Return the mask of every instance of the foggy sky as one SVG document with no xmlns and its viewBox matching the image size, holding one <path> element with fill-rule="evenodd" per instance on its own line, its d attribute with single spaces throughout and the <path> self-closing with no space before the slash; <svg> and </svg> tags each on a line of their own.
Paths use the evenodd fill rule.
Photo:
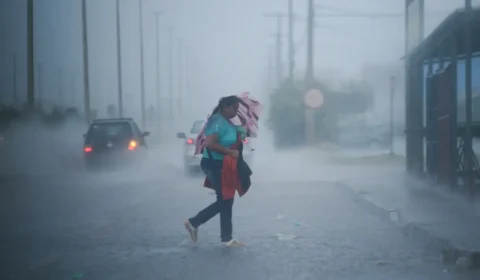
<svg viewBox="0 0 480 280">
<path fill-rule="evenodd" d="M 183 38 L 188 48 L 188 62 L 190 75 L 189 92 L 185 92 L 185 110 L 190 111 L 195 107 L 210 108 L 220 96 L 249 91 L 263 99 L 264 95 L 269 49 L 274 45 L 275 19 L 263 17 L 265 13 L 287 10 L 287 0 L 174 0 L 143 0 L 143 12 L 147 106 L 155 104 L 156 83 L 155 24 L 154 11 L 164 12 L 160 20 L 162 69 L 161 77 L 163 104 L 167 103 L 167 27 L 175 26 L 175 38 Z M 35 0 L 35 62 L 41 73 L 37 73 L 36 78 L 41 84 L 42 100 L 82 107 L 81 0 Z M 397 62 L 404 52 L 404 19 L 399 17 L 386 19 L 342 18 L 317 18 L 315 66 L 319 73 L 333 73 L 341 77 L 358 77 L 363 66 L 370 64 Z M 117 83 L 116 56 L 115 0 L 87 0 L 92 107 L 104 112 L 107 105 L 116 102 Z M 21 101 L 26 100 L 26 0 L 4 0 L 0 5 L 0 91 L 6 94 L 12 93 L 13 53 L 17 57 L 18 95 Z M 140 105 L 140 67 L 138 0 L 121 0 L 121 10 L 123 85 L 125 113 L 138 118 Z M 402 13 L 404 8 L 404 0 L 316 0 L 317 4 L 334 7 L 347 12 L 377 12 Z M 462 6 L 465 0 L 426 0 L 426 35 L 452 11 Z M 298 21 L 295 28 L 296 62 L 296 73 L 300 78 L 305 69 L 306 21 Z M 302 17 L 306 16 L 306 0 L 295 0 L 295 13 Z M 317 9 L 318 14 L 336 12 L 328 9 Z M 285 35 L 284 52 L 286 57 L 287 47 Z M 3 96 L 4 100 L 11 100 L 11 96 Z M 286 19 L 282 30 L 287 31 Z M 473 0 L 475 5 L 480 4 L 480 0 Z M 59 87 L 64 94 L 59 95 Z"/>
</svg>

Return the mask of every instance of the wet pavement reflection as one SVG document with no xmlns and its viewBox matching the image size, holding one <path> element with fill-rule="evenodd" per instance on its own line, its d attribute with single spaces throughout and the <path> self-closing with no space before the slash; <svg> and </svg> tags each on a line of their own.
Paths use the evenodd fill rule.
<svg viewBox="0 0 480 280">
<path fill-rule="evenodd" d="M 69 179 L 65 178 L 11 181 L 1 189 L 1 246 L 0 257 L 2 264 L 0 279 L 241 279 L 469 279 L 470 273 L 459 273 L 441 263 L 440 256 L 405 236 L 393 224 L 370 213 L 351 192 L 334 183 L 323 180 L 295 181 L 291 179 L 283 183 L 278 179 L 286 169 L 270 168 L 269 176 L 261 176 L 246 196 L 235 201 L 234 210 L 234 233 L 246 246 L 239 248 L 222 248 L 219 239 L 219 220 L 215 218 L 200 229 L 198 245 L 192 244 L 183 228 L 183 221 L 213 200 L 214 196 L 201 186 L 201 176 L 185 178 L 180 167 L 160 167 L 156 176 L 137 176 L 124 171 L 118 174 L 80 176 Z"/>
</svg>

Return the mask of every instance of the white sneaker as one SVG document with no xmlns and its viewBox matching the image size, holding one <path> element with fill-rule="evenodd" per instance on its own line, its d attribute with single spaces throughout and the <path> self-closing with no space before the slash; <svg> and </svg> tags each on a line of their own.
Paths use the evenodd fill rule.
<svg viewBox="0 0 480 280">
<path fill-rule="evenodd" d="M 197 242 L 198 238 L 198 229 L 194 228 L 191 224 L 188 219 L 187 219 L 184 224 L 184 225 L 190 236 L 192 241 L 195 243 Z"/>
<path fill-rule="evenodd" d="M 231 239 L 231 240 L 226 242 L 222 242 L 223 246 L 228 247 L 240 247 L 245 245 L 239 241 L 235 239 Z"/>
</svg>

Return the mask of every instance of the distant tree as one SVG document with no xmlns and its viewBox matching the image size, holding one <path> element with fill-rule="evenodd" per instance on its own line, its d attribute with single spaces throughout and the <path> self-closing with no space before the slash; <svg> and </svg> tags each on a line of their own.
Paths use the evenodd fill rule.
<svg viewBox="0 0 480 280">
<path fill-rule="evenodd" d="M 270 102 L 269 125 L 274 133 L 276 146 L 281 147 L 297 146 L 305 144 L 305 116 L 306 108 L 304 102 L 304 95 L 307 90 L 305 83 L 298 82 L 295 84 L 286 83 L 272 93 Z M 317 84 L 311 87 L 320 89 L 324 95 L 324 104 L 321 108 L 314 110 L 315 128 L 315 139 L 318 141 L 330 140 L 335 139 L 336 115 L 335 110 L 331 110 L 333 107 L 331 90 L 321 84 Z"/>
<path fill-rule="evenodd" d="M 373 93 L 371 87 L 364 83 L 355 80 L 351 80 L 344 83 L 340 91 L 333 91 L 323 83 L 317 83 L 312 87 L 320 90 L 324 95 L 324 103 L 321 108 L 314 110 L 315 130 L 315 137 L 316 141 L 335 141 L 337 137 L 339 117 L 358 114 L 369 110 L 373 103 Z M 297 146 L 305 144 L 305 112 L 304 97 L 307 87 L 303 82 L 296 82 L 295 84 L 285 83 L 270 95 L 270 107 L 268 124 L 274 133 L 275 137 L 275 144 L 279 147 Z"/>
<path fill-rule="evenodd" d="M 373 105 L 373 88 L 368 84 L 361 81 L 355 80 L 352 79 L 343 83 L 341 87 L 341 94 L 338 95 L 339 101 L 342 105 L 339 108 L 342 114 L 356 114 L 365 112 L 371 109 Z"/>
</svg>

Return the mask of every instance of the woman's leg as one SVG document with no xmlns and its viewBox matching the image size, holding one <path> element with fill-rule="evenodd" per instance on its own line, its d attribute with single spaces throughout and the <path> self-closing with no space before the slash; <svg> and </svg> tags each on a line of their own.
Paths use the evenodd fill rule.
<svg viewBox="0 0 480 280">
<path fill-rule="evenodd" d="M 204 223 L 213 218 L 216 214 L 220 213 L 220 221 L 221 241 L 225 243 L 228 246 L 241 246 L 242 244 L 232 238 L 232 233 L 233 229 L 232 222 L 232 211 L 234 199 L 224 200 L 222 195 L 221 182 L 221 173 L 223 164 L 222 161 L 214 161 L 206 162 L 202 159 L 202 169 L 215 188 L 216 196 L 216 201 L 201 211 L 194 217 L 187 220 L 185 225 L 189 231 L 192 238 L 196 243 L 197 235 L 197 228 Z"/>
<path fill-rule="evenodd" d="M 185 226 L 189 232 L 192 238 L 192 240 L 196 242 L 197 236 L 197 228 L 208 221 L 216 215 L 221 212 L 223 200 L 221 196 L 221 173 L 222 161 L 214 161 L 206 160 L 202 159 L 201 165 L 202 169 L 214 187 L 217 197 L 216 201 L 211 204 L 201 211 L 196 215 L 185 222 Z"/>
<path fill-rule="evenodd" d="M 221 237 L 221 241 L 223 242 L 227 242 L 231 240 L 232 240 L 232 233 L 233 229 L 232 222 L 232 211 L 234 199 L 225 200 L 221 199 L 223 200 L 220 203 L 220 221 Z"/>
<path fill-rule="evenodd" d="M 233 229 L 232 224 L 232 211 L 234 199 L 230 199 L 228 200 L 222 200 L 220 214 L 221 237 L 221 240 L 224 245 L 228 247 L 236 247 L 243 246 L 243 243 L 240 242 L 233 238 L 232 233 Z"/>
</svg>

